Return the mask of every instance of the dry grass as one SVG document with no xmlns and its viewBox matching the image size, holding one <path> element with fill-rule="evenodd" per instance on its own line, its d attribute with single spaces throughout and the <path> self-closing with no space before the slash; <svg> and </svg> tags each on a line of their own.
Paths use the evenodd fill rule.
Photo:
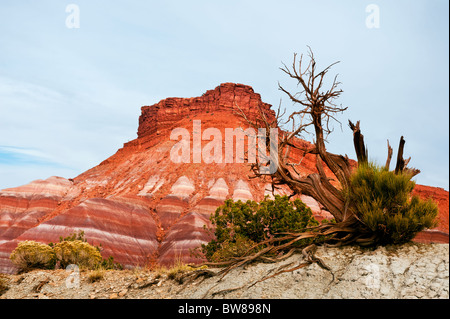
<svg viewBox="0 0 450 319">
<path fill-rule="evenodd" d="M 181 281 L 182 279 L 186 274 L 196 270 L 208 268 L 205 266 L 194 268 L 183 262 L 181 256 L 180 256 L 175 259 L 175 261 L 172 265 L 168 267 L 162 266 L 158 266 L 151 270 L 157 274 L 157 276 L 161 276 L 165 275 L 169 279 L 177 281 Z"/>
<path fill-rule="evenodd" d="M 89 275 L 88 276 L 88 281 L 91 283 L 97 282 L 103 279 L 104 277 L 105 270 L 101 268 L 99 269 L 98 269 L 90 271 Z"/>
</svg>

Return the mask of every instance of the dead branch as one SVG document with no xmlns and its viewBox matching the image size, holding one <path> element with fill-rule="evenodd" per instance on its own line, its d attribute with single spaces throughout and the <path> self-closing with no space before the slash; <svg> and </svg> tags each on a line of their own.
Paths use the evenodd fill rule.
<svg viewBox="0 0 450 319">
<path fill-rule="evenodd" d="M 390 164 L 391 158 L 392 160 L 393 150 L 389 143 L 389 140 L 387 140 L 388 154 L 385 166 L 386 170 L 389 170 Z"/>
<path fill-rule="evenodd" d="M 360 130 L 360 121 L 356 121 L 356 125 L 354 124 L 349 120 L 349 125 L 353 132 L 353 136 L 354 146 L 358 161 L 358 163 L 367 163 L 368 159 L 368 152 L 365 146 L 364 142 L 364 138 Z"/>
<path fill-rule="evenodd" d="M 408 164 L 411 158 L 408 158 L 406 161 L 403 157 L 403 153 L 404 149 L 405 141 L 403 136 L 401 136 L 398 149 L 397 160 L 395 170 L 395 174 L 405 173 L 414 176 L 420 173 L 420 169 L 411 168 L 407 168 L 407 164 Z"/>
</svg>

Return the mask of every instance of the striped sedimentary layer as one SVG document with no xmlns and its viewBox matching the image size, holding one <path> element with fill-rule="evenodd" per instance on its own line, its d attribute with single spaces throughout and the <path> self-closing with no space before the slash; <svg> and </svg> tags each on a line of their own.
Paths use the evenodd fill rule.
<svg viewBox="0 0 450 319">
<path fill-rule="evenodd" d="M 70 200 L 75 194 L 72 189 L 72 182 L 66 179 L 58 177 L 51 177 L 45 180 L 37 180 L 21 187 L 7 189 L 0 191 L 0 272 L 5 272 L 11 265 L 8 259 L 10 252 L 14 249 L 17 244 L 13 241 L 29 229 L 35 227 L 46 216 L 53 212 L 63 200 Z"/>
<path fill-rule="evenodd" d="M 177 222 L 170 226 L 161 244 L 158 261 L 161 264 L 171 264 L 175 260 L 179 259 L 185 262 L 193 263 L 202 261 L 192 253 L 195 249 L 208 242 L 213 238 L 211 233 L 206 230 L 212 226 L 209 220 L 210 215 L 214 213 L 218 206 L 222 205 L 228 196 L 229 189 L 227 184 L 223 178 L 220 178 L 216 181 L 212 180 L 208 183 L 212 185 L 209 191 L 209 195 L 201 199 L 183 214 L 180 214 Z M 191 190 L 192 183 L 184 176 L 177 181 L 183 180 L 186 186 L 183 188 L 179 187 L 180 190 Z M 177 196 L 188 194 L 185 192 Z"/>
<path fill-rule="evenodd" d="M 103 256 L 114 256 L 115 261 L 125 265 L 139 265 L 144 266 L 157 248 L 156 230 L 157 226 L 147 207 L 136 203 L 119 199 L 92 198 L 35 227 L 30 229 L 17 238 L 17 241 L 38 239 L 43 242 L 58 242 L 60 236 L 68 235 L 82 229 L 89 243 L 97 246 L 101 245 Z"/>
</svg>

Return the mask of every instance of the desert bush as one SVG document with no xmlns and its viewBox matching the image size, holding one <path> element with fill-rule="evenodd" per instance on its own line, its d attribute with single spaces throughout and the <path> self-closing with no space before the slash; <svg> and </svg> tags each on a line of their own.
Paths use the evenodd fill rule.
<svg viewBox="0 0 450 319">
<path fill-rule="evenodd" d="M 241 256 L 246 253 L 255 252 L 260 248 L 253 248 L 256 243 L 248 238 L 238 234 L 231 240 L 227 240 L 220 244 L 220 248 L 213 253 L 209 259 L 213 262 L 219 262 L 229 260 L 236 256 Z"/>
<path fill-rule="evenodd" d="M 60 236 L 59 241 L 60 243 L 64 242 L 68 242 L 79 241 L 87 243 L 87 239 L 85 238 L 85 234 L 83 230 L 78 230 L 65 237 Z M 119 263 L 114 262 L 114 257 L 110 256 L 106 259 L 102 259 L 101 263 L 95 267 L 99 267 L 105 270 L 122 270 L 123 266 Z M 100 243 L 100 246 L 92 246 L 95 248 L 100 252 L 101 252 L 102 248 Z M 48 243 L 52 247 L 56 247 L 54 246 L 58 244 L 53 243 Z"/>
<path fill-rule="evenodd" d="M 276 195 L 274 199 L 265 198 L 262 202 L 248 201 L 244 203 L 241 201 L 233 202 L 232 200 L 228 200 L 216 210 L 215 214 L 211 215 L 210 219 L 213 225 L 214 239 L 207 244 L 202 245 L 202 252 L 209 261 L 216 261 L 225 260 L 235 256 L 240 256 L 257 243 L 280 235 L 287 232 L 298 232 L 306 228 L 318 225 L 318 221 L 314 218 L 310 209 L 299 199 L 292 201 L 286 196 L 283 197 Z M 311 239 L 305 239 L 298 242 L 299 246 L 304 244 Z"/>
<path fill-rule="evenodd" d="M 56 261 L 56 257 L 54 252 L 52 248 L 46 244 L 40 243 L 33 241 L 24 241 L 19 243 L 10 256 L 12 263 L 18 267 L 20 271 L 28 271 L 32 269 L 50 269 L 54 268 Z"/>
<path fill-rule="evenodd" d="M 77 241 L 87 242 L 87 239 L 85 238 L 85 234 L 83 230 L 79 230 L 72 233 L 65 237 L 61 236 L 59 238 L 59 242 L 68 241 L 74 241 L 79 240 Z M 52 242 L 51 241 L 48 245 L 53 248 L 56 244 Z M 95 246 L 100 252 L 100 248 L 102 247 Z"/>
<path fill-rule="evenodd" d="M 110 255 L 107 259 L 103 259 L 101 262 L 100 267 L 101 268 L 105 270 L 123 270 L 123 265 L 114 261 L 114 258 L 111 256 Z"/>
<path fill-rule="evenodd" d="M 11 253 L 10 258 L 13 263 L 18 267 L 20 271 L 28 271 L 32 269 L 53 269 L 58 262 L 60 267 L 66 267 L 71 264 L 75 264 L 82 268 L 94 269 L 99 268 L 106 270 L 109 269 L 119 270 L 124 269 L 122 265 L 115 262 L 112 256 L 104 260 L 100 254 L 101 246 L 94 246 L 89 244 L 86 239 L 83 231 L 78 231 L 73 233 L 66 237 L 61 236 L 56 244 L 51 242 L 47 245 L 42 243 L 38 243 L 34 241 L 26 241 L 20 242 L 15 250 Z"/>
<path fill-rule="evenodd" d="M 68 241 L 63 241 L 54 245 L 54 252 L 58 261 L 60 262 L 61 267 L 66 267 L 71 264 L 75 264 L 82 268 L 92 269 L 99 266 L 102 261 L 102 256 L 97 248 L 84 241 L 78 240 L 72 240 Z"/>
<path fill-rule="evenodd" d="M 350 181 L 350 186 L 346 191 L 346 197 L 354 207 L 362 223 L 372 231 L 378 240 L 377 244 L 385 245 L 388 244 L 399 244 L 407 242 L 413 239 L 417 233 L 427 228 L 431 228 L 437 226 L 435 221 L 438 211 L 437 205 L 431 200 L 425 201 L 416 196 L 411 194 L 414 188 L 415 183 L 407 173 L 398 174 L 371 163 L 366 165 L 361 165 L 353 175 Z"/>
</svg>

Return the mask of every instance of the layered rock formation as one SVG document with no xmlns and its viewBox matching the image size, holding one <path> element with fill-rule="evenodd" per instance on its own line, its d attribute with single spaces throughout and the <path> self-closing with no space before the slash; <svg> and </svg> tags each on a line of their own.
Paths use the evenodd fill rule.
<svg viewBox="0 0 450 319">
<path fill-rule="evenodd" d="M 191 117 L 203 113 L 212 113 L 218 111 L 225 111 L 232 114 L 236 112 L 243 112 L 251 118 L 257 118 L 259 113 L 258 108 L 260 108 L 273 119 L 275 114 L 270 105 L 261 101 L 260 95 L 254 92 L 250 86 L 240 84 L 224 83 L 217 87 L 213 90 L 209 90 L 200 97 L 190 98 L 167 98 L 154 105 L 142 107 L 139 119 L 138 139 L 142 139 L 148 136 L 154 138 L 154 134 L 158 134 L 165 130 L 174 128 L 173 124 L 186 117 Z"/>
<path fill-rule="evenodd" d="M 197 98 L 168 98 L 152 106 L 144 106 L 139 121 L 138 138 L 127 143 L 112 156 L 93 168 L 70 180 L 59 177 L 51 177 L 46 180 L 35 181 L 23 186 L 0 191 L 0 272 L 14 272 L 15 270 L 8 257 L 19 241 L 34 240 L 46 243 L 58 241 L 60 236 L 64 237 L 78 230 L 83 230 L 89 243 L 103 246 L 102 255 L 106 258 L 112 255 L 115 260 L 127 267 L 146 266 L 156 263 L 168 265 L 180 259 L 186 262 L 200 262 L 189 251 L 211 240 L 211 234 L 204 230 L 204 225 L 210 226 L 209 217 L 226 199 L 243 200 L 260 200 L 271 193 L 269 179 L 250 179 L 250 165 L 246 163 L 204 162 L 205 158 L 210 158 L 210 154 L 204 154 L 200 163 L 193 162 L 193 121 L 201 121 L 201 131 L 211 128 L 219 129 L 221 136 L 225 136 L 225 129 L 247 128 L 247 124 L 237 113 L 244 112 L 248 118 L 254 119 L 261 108 L 271 117 L 275 116 L 269 104 L 263 103 L 259 95 L 251 87 L 239 84 L 225 83 Z M 424 198 L 432 197 L 440 203 L 440 223 L 437 229 L 420 235 L 420 240 L 427 242 L 448 242 L 448 192 L 440 189 L 418 185 L 417 193 Z M 174 163 L 171 159 L 171 150 L 179 141 L 170 139 L 170 132 L 175 128 L 185 128 L 190 134 L 188 143 L 191 157 L 189 163 Z M 315 171 L 315 157 L 308 153 L 303 159 L 300 173 L 306 175 Z M 313 199 L 302 195 L 302 199 L 310 206 L 318 219 L 330 216 Z M 278 194 L 289 194 L 289 189 L 279 189 Z M 302 155 L 294 152 L 292 156 L 300 159 Z M 209 141 L 203 139 L 201 147 L 205 146 Z M 227 149 L 223 147 L 221 151 L 224 157 Z M 308 143 L 299 139 L 296 143 Z"/>
</svg>

